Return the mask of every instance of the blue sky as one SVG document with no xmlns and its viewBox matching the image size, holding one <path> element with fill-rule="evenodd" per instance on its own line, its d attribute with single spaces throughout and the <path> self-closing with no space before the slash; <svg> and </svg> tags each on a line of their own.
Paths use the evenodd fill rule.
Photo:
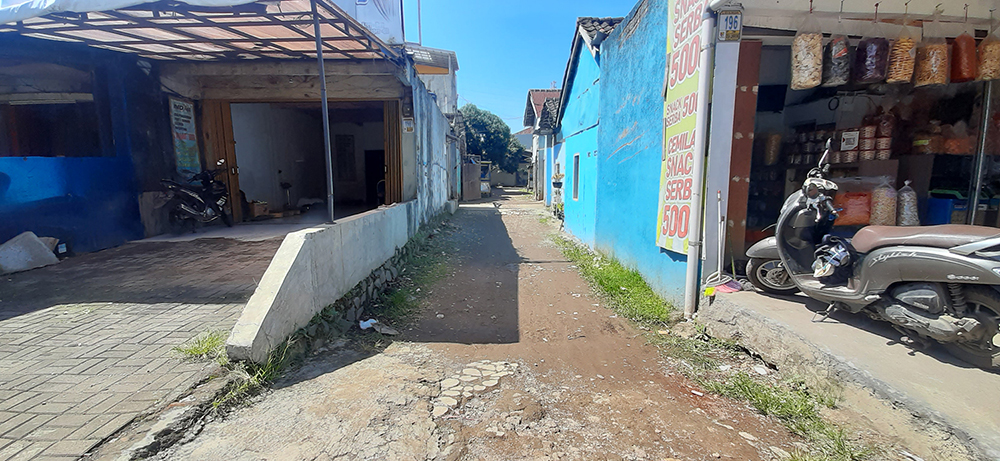
<svg viewBox="0 0 1000 461">
<path fill-rule="evenodd" d="M 568 59 L 577 16 L 609 17 L 627 15 L 637 0 L 422 0 L 423 42 L 425 46 L 455 50 L 459 61 L 458 84 L 461 105 L 471 102 L 500 116 L 515 131 L 521 130 L 526 96 L 528 88 L 549 88 L 554 80 L 560 87 Z M 406 40 L 416 42 L 418 38 L 417 19 L 417 0 L 404 0 Z"/>
</svg>

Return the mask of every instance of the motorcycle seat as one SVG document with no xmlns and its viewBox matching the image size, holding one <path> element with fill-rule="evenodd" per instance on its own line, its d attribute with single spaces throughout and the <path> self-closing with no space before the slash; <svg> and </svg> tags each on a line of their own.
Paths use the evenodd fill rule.
<svg viewBox="0 0 1000 461">
<path fill-rule="evenodd" d="M 950 248 L 1000 236 L 1000 229 L 982 226 L 952 224 L 946 225 L 902 227 L 892 226 L 867 226 L 858 231 L 851 241 L 852 246 L 860 253 L 867 253 L 878 248 L 901 245 L 924 246 L 939 248 Z"/>
</svg>

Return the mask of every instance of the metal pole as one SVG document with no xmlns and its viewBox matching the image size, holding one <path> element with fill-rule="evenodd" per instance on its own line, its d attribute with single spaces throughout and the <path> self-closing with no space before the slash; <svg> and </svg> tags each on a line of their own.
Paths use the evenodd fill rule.
<svg viewBox="0 0 1000 461">
<path fill-rule="evenodd" d="M 321 110 L 323 122 L 324 146 L 325 150 L 328 196 L 328 209 L 330 217 L 330 222 L 334 222 L 334 196 L 333 163 L 332 148 L 331 144 L 328 100 L 322 41 L 316 0 L 310 0 L 311 4 L 320 80 L 321 98 Z"/>
<path fill-rule="evenodd" d="M 701 40 L 702 46 L 700 57 L 699 81 L 696 123 L 694 159 L 692 171 L 693 184 L 691 214 L 689 218 L 689 241 L 685 284 L 684 315 L 686 319 L 692 319 L 696 311 L 699 294 L 699 272 L 701 259 L 703 212 L 704 171 L 706 160 L 706 147 L 708 112 L 708 103 L 711 77 L 714 70 L 711 65 L 713 61 L 715 16 L 707 7 L 702 20 Z"/>
<path fill-rule="evenodd" d="M 422 15 L 421 0 L 417 0 L 418 10 L 418 44 L 422 46 Z"/>
<path fill-rule="evenodd" d="M 985 159 L 985 154 L 991 108 L 992 92 L 994 81 L 990 80 L 984 85 L 983 98 L 983 109 L 980 127 L 980 135 L 976 157 L 973 168 L 973 180 L 970 188 L 967 218 L 967 224 L 974 224 L 978 208 L 978 197 L 982 189 L 983 177 L 983 166 Z"/>
</svg>

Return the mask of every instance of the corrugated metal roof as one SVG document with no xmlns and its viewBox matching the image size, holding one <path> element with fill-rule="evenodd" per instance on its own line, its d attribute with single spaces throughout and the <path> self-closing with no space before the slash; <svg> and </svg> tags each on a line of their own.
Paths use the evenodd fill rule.
<svg viewBox="0 0 1000 461">
<path fill-rule="evenodd" d="M 457 54 L 453 51 L 426 47 L 410 43 L 408 43 L 403 46 L 407 52 L 412 58 L 415 64 L 431 66 L 446 69 L 458 70 Z M 451 65 L 449 66 L 449 59 Z"/>
<path fill-rule="evenodd" d="M 310 0 L 283 0 L 279 2 L 255 3 L 225 7 L 207 7 L 165 2 L 152 3 L 110 11 L 82 13 L 61 12 L 28 19 L 15 24 L 0 25 L 0 34 L 8 33 L 43 39 L 84 43 L 90 46 L 162 60 L 223 60 L 271 58 L 288 59 L 317 57 Z M 395 58 L 400 56 L 359 23 L 327 0 L 316 0 L 325 59 L 368 59 Z"/>
</svg>

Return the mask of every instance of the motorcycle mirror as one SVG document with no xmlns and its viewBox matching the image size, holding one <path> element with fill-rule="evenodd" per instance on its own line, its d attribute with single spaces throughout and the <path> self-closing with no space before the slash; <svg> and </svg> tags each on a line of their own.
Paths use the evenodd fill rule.
<svg viewBox="0 0 1000 461">
<path fill-rule="evenodd" d="M 225 163 L 225 159 L 220 159 L 219 161 L 218 159 L 217 165 L 221 166 L 222 165 Z"/>
<path fill-rule="evenodd" d="M 826 163 L 829 156 L 832 144 L 832 138 L 826 141 L 824 153 L 819 160 L 818 167 L 822 168 L 825 163 Z"/>
</svg>

